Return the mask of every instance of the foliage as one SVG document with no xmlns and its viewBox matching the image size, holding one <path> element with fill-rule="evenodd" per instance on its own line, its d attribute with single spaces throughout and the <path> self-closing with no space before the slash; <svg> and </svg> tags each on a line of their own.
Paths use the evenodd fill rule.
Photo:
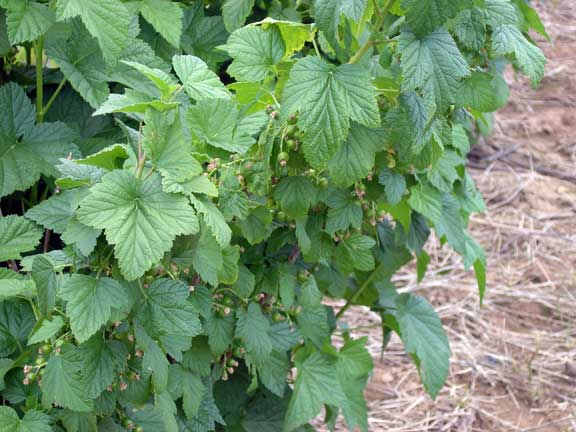
<svg viewBox="0 0 576 432">
<path fill-rule="evenodd" d="M 310 423 L 324 409 L 330 426 L 341 412 L 349 429 L 369 430 L 363 391 L 373 367 L 366 340 L 351 337 L 344 314 L 351 305 L 366 305 L 381 315 L 385 341 L 395 331 L 401 338 L 431 396 L 436 397 L 448 375 L 450 348 L 440 320 L 424 297 L 396 291 L 394 273 L 415 259 L 420 280 L 430 259 L 423 248 L 431 231 L 463 257 L 464 266 L 476 272 L 481 300 L 485 291 L 486 256 L 465 229 L 471 213 L 484 211 L 484 204 L 464 166 L 477 128 L 488 129 L 492 112 L 505 105 L 509 93 L 501 74 L 508 61 L 537 85 L 544 72 L 545 57 L 528 35 L 530 29 L 548 36 L 533 9 L 523 0 L 221 0 L 0 0 L 0 199 L 0 262 L 0 431 L 312 431 Z M 337 313 L 322 301 L 325 296 L 347 301 Z M 343 335 L 343 344 L 334 347 L 334 334 Z"/>
</svg>

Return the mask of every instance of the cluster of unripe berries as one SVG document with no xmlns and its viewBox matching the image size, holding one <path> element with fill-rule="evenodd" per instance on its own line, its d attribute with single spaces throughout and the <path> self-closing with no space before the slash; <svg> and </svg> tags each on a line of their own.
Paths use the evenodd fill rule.
<svg viewBox="0 0 576 432">
<path fill-rule="evenodd" d="M 41 346 L 38 350 L 38 355 L 35 361 L 33 366 L 28 364 L 24 365 L 23 370 L 25 377 L 23 380 L 23 385 L 28 385 L 36 382 L 41 386 L 41 380 L 45 370 L 43 367 L 45 367 L 47 360 L 43 357 L 49 355 L 52 351 L 52 345 L 46 343 Z M 59 352 L 61 348 L 57 347 L 55 351 Z"/>
<path fill-rule="evenodd" d="M 277 157 L 277 160 L 280 166 L 283 167 L 287 166 L 288 162 L 290 158 L 289 151 L 298 151 L 300 146 L 300 142 L 303 137 L 303 133 L 298 129 L 297 122 L 297 116 L 294 114 L 292 114 L 288 117 L 286 129 L 285 127 L 284 143 L 286 147 L 286 150 L 279 153 Z"/>
<path fill-rule="evenodd" d="M 242 358 L 245 353 L 245 349 L 238 344 L 231 350 L 233 351 L 228 351 L 222 356 L 221 363 L 223 370 L 221 378 L 223 381 L 227 381 L 229 379 L 229 375 L 233 374 L 238 366 L 239 366 L 239 362 L 234 358 Z"/>
<path fill-rule="evenodd" d="M 135 424 L 135 422 L 126 416 L 122 421 L 122 425 L 125 429 L 129 431 L 140 432 L 144 432 L 144 428 L 140 425 Z"/>
</svg>

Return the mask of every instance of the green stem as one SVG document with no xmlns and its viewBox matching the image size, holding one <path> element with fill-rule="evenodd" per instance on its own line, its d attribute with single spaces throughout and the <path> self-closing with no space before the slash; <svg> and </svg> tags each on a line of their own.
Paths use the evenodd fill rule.
<svg viewBox="0 0 576 432">
<path fill-rule="evenodd" d="M 362 285 L 350 298 L 346 303 L 339 311 L 336 315 L 336 319 L 339 319 L 362 294 L 370 285 L 381 269 L 383 268 L 384 264 L 382 263 L 375 268 Z"/>
<path fill-rule="evenodd" d="M 140 179 L 141 178 L 145 163 L 146 158 L 146 154 L 143 150 L 142 145 L 142 129 L 143 125 L 141 121 L 139 128 L 138 145 L 138 160 L 136 170 L 136 177 Z"/>
<path fill-rule="evenodd" d="M 140 280 L 138 278 L 138 285 L 142 294 L 146 300 L 148 299 L 148 295 L 145 291 L 142 285 Z"/>
<path fill-rule="evenodd" d="M 43 119 L 51 107 L 57 97 L 63 89 L 68 79 L 64 78 L 63 78 L 59 84 L 57 88 L 51 97 L 41 111 L 39 116 Z"/>
<path fill-rule="evenodd" d="M 387 1 L 383 8 L 378 15 L 377 19 L 374 25 L 374 29 L 373 33 L 376 33 L 380 31 L 391 8 L 393 7 L 397 0 L 387 0 Z M 349 61 L 349 64 L 355 64 L 359 62 L 368 51 L 375 43 L 370 39 L 359 49 Z"/>
<path fill-rule="evenodd" d="M 36 100 L 37 122 L 40 123 L 43 121 L 43 116 L 42 112 L 43 108 L 43 57 L 44 37 L 41 35 L 35 45 L 36 63 Z"/>
</svg>

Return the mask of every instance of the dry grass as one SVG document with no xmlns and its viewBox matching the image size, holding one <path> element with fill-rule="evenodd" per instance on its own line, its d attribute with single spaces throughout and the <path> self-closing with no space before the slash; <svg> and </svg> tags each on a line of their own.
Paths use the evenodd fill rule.
<svg viewBox="0 0 576 432">
<path fill-rule="evenodd" d="M 543 45 L 550 60 L 541 89 L 533 92 L 524 80 L 508 76 L 512 89 L 511 104 L 497 118 L 494 135 L 475 148 L 472 173 L 489 207 L 488 212 L 472 219 L 471 232 L 487 250 L 489 264 L 488 291 L 483 307 L 479 307 L 474 276 L 463 271 L 460 258 L 434 240 L 427 246 L 433 262 L 423 284 L 416 283 L 414 268 L 406 268 L 395 280 L 401 291 L 417 291 L 429 298 L 439 312 L 452 344 L 453 354 L 449 381 L 435 402 L 423 392 L 416 372 L 396 338 L 381 356 L 381 335 L 378 316 L 362 308 L 351 309 L 346 315 L 355 336 L 369 335 L 376 368 L 367 392 L 371 431 L 403 432 L 440 431 L 576 431 L 576 77 L 576 0 L 534 2 L 542 13 L 553 42 Z"/>
</svg>

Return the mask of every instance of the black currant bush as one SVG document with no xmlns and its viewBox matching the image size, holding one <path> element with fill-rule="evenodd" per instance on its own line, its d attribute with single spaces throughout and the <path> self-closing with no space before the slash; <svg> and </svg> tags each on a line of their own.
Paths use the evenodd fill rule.
<svg viewBox="0 0 576 432">
<path fill-rule="evenodd" d="M 340 411 L 350 429 L 368 430 L 363 391 L 373 366 L 365 341 L 346 334 L 346 312 L 351 304 L 367 305 L 381 314 L 384 333 L 397 332 L 414 361 L 426 390 L 435 398 L 448 374 L 450 348 L 439 318 L 424 297 L 397 293 L 391 278 L 398 269 L 415 259 L 419 278 L 424 277 L 429 259 L 424 247 L 431 230 L 464 258 L 465 265 L 477 274 L 480 302 L 485 290 L 486 259 L 482 250 L 466 230 L 469 215 L 485 208 L 465 165 L 476 123 L 488 123 L 490 114 L 507 103 L 508 88 L 500 73 L 508 61 L 538 84 L 544 72 L 545 57 L 526 35 L 530 29 L 546 34 L 536 14 L 523 0 L 264 0 L 184 1 L 158 0 L 0 0 L 0 193 L 3 215 L 0 219 L 0 394 L 1 431 L 304 431 L 324 407 L 328 424 L 333 425 Z M 337 312 L 322 303 L 324 295 L 347 301 Z M 336 347 L 330 341 L 335 328 L 344 331 L 344 345 Z"/>
</svg>

